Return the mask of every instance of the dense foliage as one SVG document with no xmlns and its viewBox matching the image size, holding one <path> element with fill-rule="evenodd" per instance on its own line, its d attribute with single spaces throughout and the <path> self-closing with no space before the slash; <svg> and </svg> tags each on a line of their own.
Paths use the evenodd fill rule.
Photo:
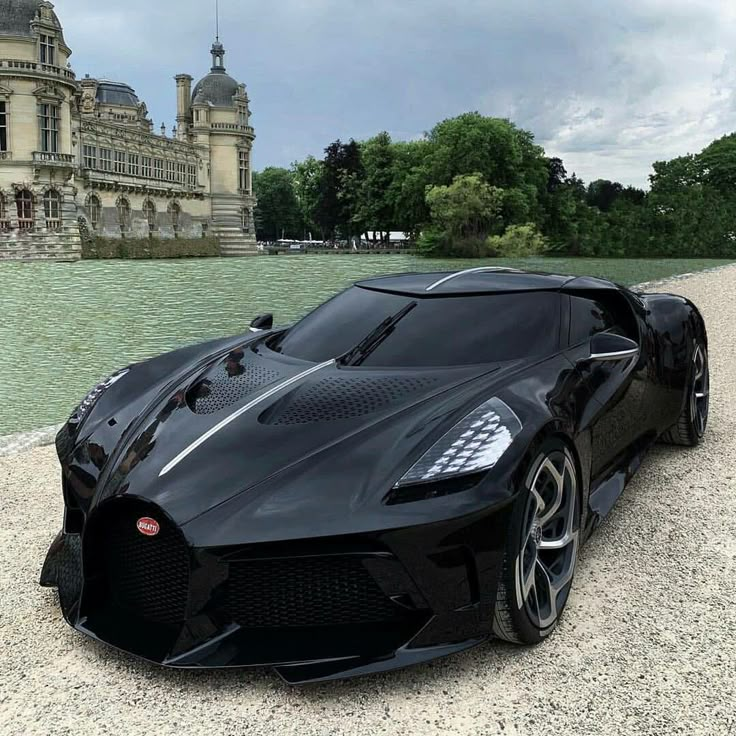
<svg viewBox="0 0 736 736">
<path fill-rule="evenodd" d="M 723 257 L 736 256 L 736 133 L 718 140 L 699 154 L 655 163 L 649 192 L 602 179 L 588 184 L 567 172 L 560 158 L 548 158 L 530 134 L 506 120 L 469 113 L 440 123 L 419 141 L 395 142 L 384 132 L 366 141 L 332 142 L 321 161 L 310 157 L 288 169 L 268 168 L 256 175 L 253 183 L 258 200 L 256 223 L 259 240 L 367 238 L 366 234 L 402 230 L 417 242 L 421 252 L 432 255 L 482 256 L 499 255 L 517 257 L 548 252 L 573 255 L 635 257 Z"/>
<path fill-rule="evenodd" d="M 196 238 L 192 239 L 184 238 L 169 239 L 149 238 L 132 238 L 118 239 L 99 237 L 93 237 L 82 241 L 82 255 L 84 259 L 130 259 L 134 260 L 143 259 L 169 259 L 214 257 L 220 255 L 220 247 L 216 238 Z"/>
</svg>

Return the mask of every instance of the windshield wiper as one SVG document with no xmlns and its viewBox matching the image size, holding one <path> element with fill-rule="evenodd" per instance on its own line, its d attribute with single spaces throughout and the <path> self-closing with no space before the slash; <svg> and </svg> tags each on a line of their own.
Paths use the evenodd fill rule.
<svg viewBox="0 0 736 736">
<path fill-rule="evenodd" d="M 397 324 L 413 310 L 418 304 L 417 300 L 407 305 L 396 314 L 385 319 L 382 323 L 354 348 L 337 360 L 337 364 L 345 366 L 357 366 L 363 363 L 389 336 L 395 329 Z"/>
</svg>

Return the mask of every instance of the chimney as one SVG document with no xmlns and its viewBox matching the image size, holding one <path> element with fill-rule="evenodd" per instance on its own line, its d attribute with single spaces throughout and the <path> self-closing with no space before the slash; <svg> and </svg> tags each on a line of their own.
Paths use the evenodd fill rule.
<svg viewBox="0 0 736 736">
<path fill-rule="evenodd" d="M 191 95 L 191 88 L 193 79 L 190 75 L 184 74 L 180 74 L 175 77 L 177 85 L 177 117 L 176 119 L 179 139 L 186 140 L 188 135 L 190 119 Z"/>
</svg>

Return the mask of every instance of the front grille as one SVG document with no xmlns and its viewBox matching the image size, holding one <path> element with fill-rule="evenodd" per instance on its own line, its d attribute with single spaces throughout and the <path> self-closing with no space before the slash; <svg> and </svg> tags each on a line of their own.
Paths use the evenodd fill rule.
<svg viewBox="0 0 736 736">
<path fill-rule="evenodd" d="M 184 621 L 188 596 L 189 574 L 189 557 L 187 545 L 181 533 L 160 514 L 145 505 L 133 503 L 113 503 L 105 512 L 105 518 L 97 521 L 96 528 L 102 552 L 101 563 L 109 601 L 114 606 L 129 612 L 146 621 L 163 624 L 179 624 Z M 137 520 L 145 516 L 153 517 L 160 525 L 160 532 L 154 537 L 146 537 L 137 530 Z"/>
<path fill-rule="evenodd" d="M 385 595 L 358 557 L 344 556 L 324 556 L 318 557 L 284 558 L 231 562 L 228 586 L 228 608 L 233 621 L 247 628 L 312 627 L 388 622 L 402 620 L 406 612 Z"/>
</svg>

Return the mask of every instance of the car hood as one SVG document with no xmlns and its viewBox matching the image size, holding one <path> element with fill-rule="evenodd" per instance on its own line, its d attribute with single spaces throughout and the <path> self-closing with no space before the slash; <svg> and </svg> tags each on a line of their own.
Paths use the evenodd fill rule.
<svg viewBox="0 0 736 736">
<path fill-rule="evenodd" d="M 287 518 L 303 527 L 305 513 L 328 513 L 327 500 L 332 495 L 340 495 L 340 514 L 350 513 L 363 503 L 379 501 L 426 446 L 426 441 L 455 416 L 487 380 L 514 367 L 508 364 L 443 369 L 379 370 L 342 367 L 332 362 L 318 366 L 273 353 L 258 342 L 230 346 L 145 394 L 145 401 L 126 401 L 95 418 L 95 428 L 75 448 L 65 471 L 88 509 L 116 496 L 130 495 L 156 503 L 180 526 L 222 507 L 236 496 L 240 504 L 255 504 L 250 518 L 261 522 Z"/>
</svg>

